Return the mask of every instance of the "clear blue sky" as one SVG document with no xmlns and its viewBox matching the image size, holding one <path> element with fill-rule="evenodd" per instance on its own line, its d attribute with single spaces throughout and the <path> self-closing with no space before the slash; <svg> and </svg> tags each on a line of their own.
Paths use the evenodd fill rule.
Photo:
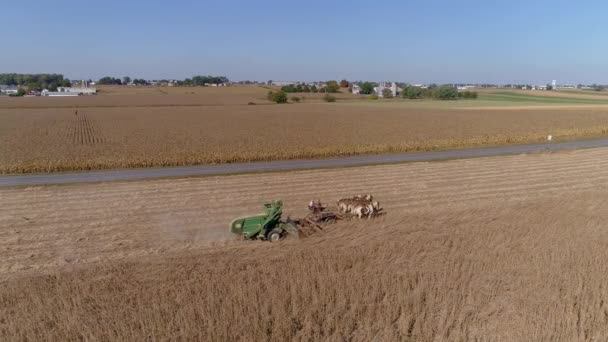
<svg viewBox="0 0 608 342">
<path fill-rule="evenodd" d="M 57 72 L 74 79 L 106 76 L 148 78 L 183 78 L 199 74 L 225 75 L 232 80 L 315 80 L 338 79 L 395 80 L 415 83 L 438 82 L 546 83 L 556 78 L 559 83 L 608 83 L 608 1 L 441 1 L 437 0 L 415 1 L 205 1 L 183 0 L 22 1 L 10 0 L 0 4 L 3 48 L 0 52 L 0 72 L 18 72 L 22 73 Z"/>
</svg>

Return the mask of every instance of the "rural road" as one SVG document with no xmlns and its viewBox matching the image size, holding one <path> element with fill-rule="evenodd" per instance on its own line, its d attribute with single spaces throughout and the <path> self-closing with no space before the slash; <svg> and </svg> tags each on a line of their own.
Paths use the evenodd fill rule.
<svg viewBox="0 0 608 342">
<path fill-rule="evenodd" d="M 374 155 L 366 156 L 334 158 L 311 160 L 296 160 L 265 162 L 259 162 L 177 167 L 135 169 L 43 174 L 11 175 L 0 175 L 0 187 L 36 185 L 99 182 L 138 180 L 171 177 L 203 176 L 275 171 L 355 166 L 450 159 L 495 156 L 529 153 L 536 152 L 608 147 L 608 139 L 593 140 L 577 141 L 548 144 L 539 144 L 456 150 L 431 152 Z"/>
</svg>

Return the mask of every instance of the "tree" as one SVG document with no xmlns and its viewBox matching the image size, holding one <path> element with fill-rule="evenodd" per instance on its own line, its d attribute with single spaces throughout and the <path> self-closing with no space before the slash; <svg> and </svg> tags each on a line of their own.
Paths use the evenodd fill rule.
<svg viewBox="0 0 608 342">
<path fill-rule="evenodd" d="M 40 90 L 39 84 L 32 82 L 27 85 L 28 92 L 29 91 L 33 91 Z"/>
<path fill-rule="evenodd" d="M 339 92 L 340 88 L 340 86 L 337 82 L 332 80 L 333 81 L 328 81 L 325 88 L 327 93 L 335 93 Z"/>
<path fill-rule="evenodd" d="M 340 87 L 343 88 L 348 88 L 349 86 L 349 82 L 346 80 L 344 79 L 340 81 Z"/>
<path fill-rule="evenodd" d="M 310 89 L 311 92 L 313 93 L 317 93 L 318 91 L 317 87 L 315 87 L 317 86 L 313 84 Z"/>
<path fill-rule="evenodd" d="M 98 84 L 103 85 L 121 85 L 122 83 L 122 81 L 120 79 L 107 76 L 100 79 L 99 78 Z"/>
<path fill-rule="evenodd" d="M 411 86 L 407 86 L 403 88 L 402 97 L 409 99 L 419 99 L 429 95 L 428 91 L 420 87 Z"/>
<path fill-rule="evenodd" d="M 288 84 L 290 85 L 282 86 L 280 90 L 286 93 L 293 93 L 298 92 L 298 88 L 292 84 Z M 301 90 L 301 85 L 300 88 Z"/>
<path fill-rule="evenodd" d="M 458 98 L 458 93 L 457 89 L 451 86 L 446 85 L 436 88 L 433 93 L 434 97 L 434 98 L 442 100 L 454 100 Z"/>
<path fill-rule="evenodd" d="M 122 83 L 126 85 L 127 84 L 131 83 L 131 78 L 128 76 L 124 76 L 126 77 L 123 77 Z"/>
<path fill-rule="evenodd" d="M 274 93 L 272 97 L 272 100 L 278 104 L 288 103 L 288 99 L 286 93 L 282 91 L 280 91 L 275 93 Z"/>
<path fill-rule="evenodd" d="M 546 90 L 553 90 L 553 86 L 551 84 L 547 84 L 546 86 Z"/>
<path fill-rule="evenodd" d="M 384 88 L 382 91 L 382 94 L 384 98 L 393 98 L 392 90 L 388 88 Z"/>
<path fill-rule="evenodd" d="M 365 95 L 372 94 L 374 91 L 374 86 L 372 83 L 368 82 L 365 82 L 360 85 L 360 93 Z"/>
</svg>

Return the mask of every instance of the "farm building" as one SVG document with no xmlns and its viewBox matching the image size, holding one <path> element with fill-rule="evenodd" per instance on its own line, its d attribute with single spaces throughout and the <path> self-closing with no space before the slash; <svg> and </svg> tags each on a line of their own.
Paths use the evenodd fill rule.
<svg viewBox="0 0 608 342">
<path fill-rule="evenodd" d="M 67 96 L 90 95 L 96 95 L 96 87 L 89 87 L 87 81 L 81 81 L 80 87 L 77 86 L 73 87 L 58 87 L 56 92 L 51 92 L 47 90 L 42 92 L 42 96 Z"/>
<path fill-rule="evenodd" d="M 352 87 L 352 94 L 356 94 L 356 95 L 360 94 L 360 86 L 356 84 L 353 84 Z"/>
<path fill-rule="evenodd" d="M 54 92 L 44 89 L 41 93 L 42 96 L 69 96 L 90 95 L 96 95 L 96 88 L 87 88 L 65 87 L 58 87 L 56 92 Z"/>
<path fill-rule="evenodd" d="M 375 93 L 380 97 L 383 97 L 383 93 L 382 95 L 384 89 L 390 89 L 393 96 L 394 97 L 396 97 L 398 93 L 398 89 L 396 84 L 395 82 L 391 82 L 390 86 L 388 82 L 381 82 L 378 86 L 374 88 Z"/>
<path fill-rule="evenodd" d="M 70 93 L 78 95 L 91 95 L 96 94 L 96 88 L 82 87 L 58 87 L 56 92 L 63 93 Z"/>
<path fill-rule="evenodd" d="M 16 94 L 18 90 L 18 87 L 13 85 L 0 85 L 0 94 L 8 95 L 12 94 Z"/>
<path fill-rule="evenodd" d="M 62 91 L 52 92 L 46 89 L 45 89 L 41 92 L 41 96 L 58 97 L 75 96 L 79 96 L 80 94 L 76 92 L 70 92 Z"/>
</svg>

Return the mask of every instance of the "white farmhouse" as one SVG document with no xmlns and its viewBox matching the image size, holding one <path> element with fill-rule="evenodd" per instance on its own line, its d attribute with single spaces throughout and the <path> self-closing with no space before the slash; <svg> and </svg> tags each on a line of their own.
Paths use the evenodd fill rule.
<svg viewBox="0 0 608 342">
<path fill-rule="evenodd" d="M 374 88 L 375 93 L 380 97 L 383 97 L 383 90 L 386 89 L 390 89 L 391 92 L 393 97 L 397 97 L 398 90 L 397 86 L 395 82 L 391 82 L 390 86 L 388 82 L 380 82 L 378 86 Z"/>
</svg>

